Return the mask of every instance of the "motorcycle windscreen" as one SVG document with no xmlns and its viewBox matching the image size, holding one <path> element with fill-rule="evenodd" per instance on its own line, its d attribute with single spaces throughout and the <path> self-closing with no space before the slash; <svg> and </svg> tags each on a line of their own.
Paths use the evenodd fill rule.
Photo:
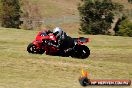
<svg viewBox="0 0 132 88">
<path fill-rule="evenodd" d="M 44 32 L 42 32 L 42 34 L 41 32 L 39 36 L 46 36 L 48 35 Z"/>
</svg>

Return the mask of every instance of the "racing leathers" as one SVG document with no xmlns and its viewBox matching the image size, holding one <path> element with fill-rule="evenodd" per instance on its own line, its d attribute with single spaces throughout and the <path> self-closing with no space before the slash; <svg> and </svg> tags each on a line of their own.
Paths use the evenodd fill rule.
<svg viewBox="0 0 132 88">
<path fill-rule="evenodd" d="M 58 53 L 62 54 L 69 51 L 70 50 L 74 47 L 74 40 L 64 32 L 61 34 L 62 35 L 58 37 L 56 41 L 56 42 L 50 44 L 53 46 L 59 49 L 60 52 Z"/>
</svg>

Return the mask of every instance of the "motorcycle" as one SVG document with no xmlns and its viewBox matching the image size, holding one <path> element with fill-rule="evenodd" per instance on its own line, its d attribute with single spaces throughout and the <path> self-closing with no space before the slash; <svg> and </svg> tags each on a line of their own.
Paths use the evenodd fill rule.
<svg viewBox="0 0 132 88">
<path fill-rule="evenodd" d="M 74 58 L 79 58 L 84 59 L 88 57 L 89 57 L 90 53 L 90 51 L 88 47 L 84 45 L 85 43 L 89 42 L 89 38 L 80 37 L 78 38 L 72 38 L 72 39 L 74 42 L 74 46 L 72 48 L 62 49 L 58 48 L 55 46 L 54 46 L 53 42 L 56 43 L 57 43 L 56 39 L 57 40 L 55 36 L 57 34 L 51 33 L 49 33 L 41 31 L 42 32 L 37 33 L 39 34 L 37 35 L 35 40 L 27 46 L 27 50 L 29 53 L 36 54 L 41 54 L 45 53 L 47 55 L 62 56 L 68 57 L 70 56 Z"/>
</svg>

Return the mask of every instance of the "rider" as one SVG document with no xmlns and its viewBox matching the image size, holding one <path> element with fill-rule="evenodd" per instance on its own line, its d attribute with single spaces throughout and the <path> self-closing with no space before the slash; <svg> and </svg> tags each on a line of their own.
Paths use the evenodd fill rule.
<svg viewBox="0 0 132 88">
<path fill-rule="evenodd" d="M 74 45 L 74 40 L 64 32 L 61 28 L 57 27 L 53 29 L 53 35 L 54 33 L 57 39 L 57 43 L 58 41 L 57 45 L 60 50 L 61 51 L 65 50 L 69 51 L 71 47 L 72 49 Z"/>
<path fill-rule="evenodd" d="M 58 41 L 59 42 L 63 40 L 67 37 L 67 35 L 61 28 L 57 27 L 53 29 L 53 33 L 54 33 Z"/>
</svg>

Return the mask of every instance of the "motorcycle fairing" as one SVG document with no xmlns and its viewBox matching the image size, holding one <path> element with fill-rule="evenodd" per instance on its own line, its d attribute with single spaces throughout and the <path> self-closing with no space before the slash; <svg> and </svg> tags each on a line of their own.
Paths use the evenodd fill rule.
<svg viewBox="0 0 132 88">
<path fill-rule="evenodd" d="M 80 44 L 83 44 L 89 42 L 90 39 L 88 38 L 81 37 L 77 38 L 73 38 L 74 40 L 74 42 L 76 42 Z"/>
</svg>

